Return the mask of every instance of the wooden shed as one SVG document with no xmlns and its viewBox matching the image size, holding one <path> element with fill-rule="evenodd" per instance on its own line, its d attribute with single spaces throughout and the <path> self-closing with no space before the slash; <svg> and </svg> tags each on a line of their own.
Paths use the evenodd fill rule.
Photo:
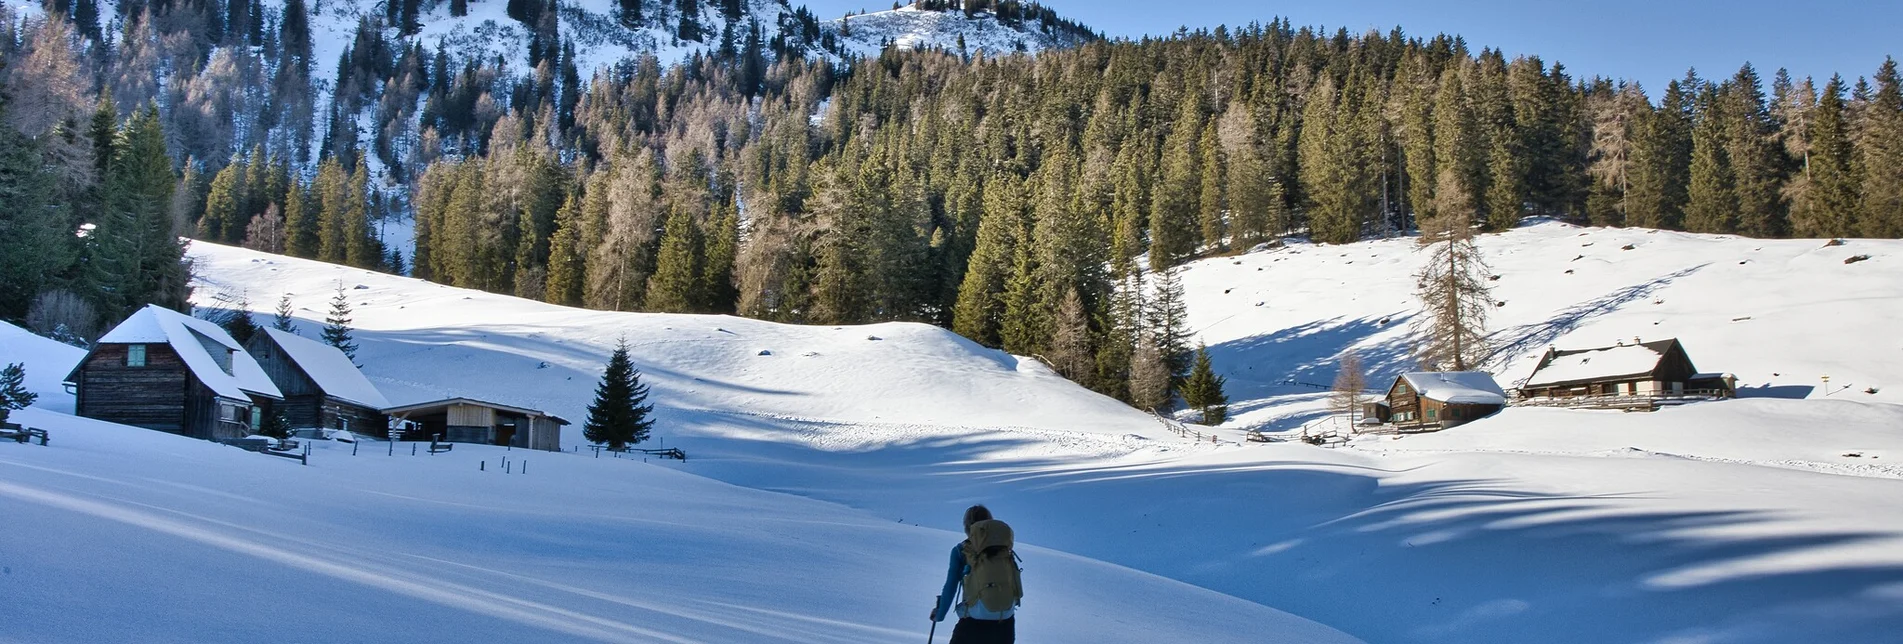
<svg viewBox="0 0 1903 644">
<path fill-rule="evenodd" d="M 1572 350 L 1549 349 L 1517 393 L 1524 398 L 1644 397 L 1699 395 L 1731 397 L 1733 389 L 1731 379 L 1723 374 L 1700 374 L 1677 338 L 1642 343 L 1637 337 L 1632 343 L 1618 343 L 1613 346 Z"/>
<path fill-rule="evenodd" d="M 438 437 L 447 442 L 473 443 L 552 451 L 560 451 L 560 428 L 570 424 L 568 420 L 537 410 L 459 397 L 387 408 L 382 411 L 394 420 L 414 423 L 415 428 L 404 435 L 406 440 L 427 440 Z"/>
<path fill-rule="evenodd" d="M 1391 386 L 1386 397 L 1388 420 L 1400 429 L 1446 429 L 1498 412 L 1506 404 L 1506 395 L 1491 375 L 1483 372 L 1416 372 L 1400 375 Z"/>
<path fill-rule="evenodd" d="M 386 418 L 380 410 L 391 405 L 343 352 L 329 345 L 274 328 L 265 328 L 252 337 L 246 348 L 282 393 L 284 402 L 278 407 L 292 429 L 333 429 L 383 436 L 386 431 Z"/>
<path fill-rule="evenodd" d="M 104 335 L 65 379 L 76 393 L 76 412 L 79 416 L 211 440 L 241 438 L 254 433 L 269 405 L 283 399 L 280 391 L 250 355 L 218 325 L 154 305 L 147 305 Z"/>
</svg>

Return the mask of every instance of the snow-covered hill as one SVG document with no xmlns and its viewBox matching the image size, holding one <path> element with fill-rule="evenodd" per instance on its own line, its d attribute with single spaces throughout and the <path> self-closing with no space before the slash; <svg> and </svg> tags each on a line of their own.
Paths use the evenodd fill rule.
<svg viewBox="0 0 1903 644">
<path fill-rule="evenodd" d="M 1527 378 L 1546 348 L 1591 348 L 1623 341 L 1679 338 L 1700 371 L 1735 373 L 1741 395 L 1903 403 L 1903 340 L 1888 330 L 1903 313 L 1903 241 L 1857 239 L 1831 246 L 1820 240 L 1768 240 L 1635 229 L 1582 228 L 1555 222 L 1535 222 L 1504 234 L 1483 236 L 1478 242 L 1495 276 L 1489 325 L 1498 351 L 1489 366 L 1509 389 Z M 1343 352 L 1357 350 L 1369 366 L 1371 387 L 1384 390 L 1398 373 L 1413 366 L 1408 324 L 1418 307 L 1413 277 L 1425 255 L 1410 237 L 1333 246 L 1293 243 L 1289 247 L 1197 261 L 1184 269 L 1190 324 L 1209 347 L 1217 370 L 1227 376 L 1234 414 L 1228 426 L 1290 429 L 1324 413 L 1323 392 L 1300 383 L 1330 385 Z"/>
<path fill-rule="evenodd" d="M 1129 409 L 1063 381 L 1039 366 L 922 326 L 796 327 L 723 317 L 588 312 L 197 242 L 200 304 L 242 291 L 255 303 L 289 292 L 308 336 L 340 283 L 356 306 L 360 363 L 395 403 L 456 392 L 580 417 L 609 348 L 625 336 L 659 406 L 657 434 L 692 458 L 664 465 L 459 446 L 453 457 L 349 455 L 348 446 L 326 445 L 308 466 L 30 409 L 28 421 L 58 427 L 51 448 L 0 446 L 0 515 L 0 544 L 53 535 L 58 546 L 0 557 L 37 595 L 92 606 L 105 589 L 144 589 L 191 578 L 174 603 L 121 607 L 158 624 L 159 632 L 255 632 L 269 617 L 184 610 L 206 596 L 254 596 L 262 588 L 344 600 L 299 603 L 337 633 L 402 632 L 426 640 L 481 629 L 525 638 L 663 639 L 646 628 L 689 640 L 894 641 L 918 625 L 951 533 L 909 526 L 950 526 L 967 503 L 990 503 L 1027 545 L 1027 641 L 1315 641 L 1338 637 L 1267 606 L 1376 642 L 1885 642 L 1903 625 L 1903 449 L 1903 411 L 1886 398 L 1895 367 L 1881 360 L 1883 324 L 1899 304 L 1890 242 L 1775 242 L 1537 224 L 1483 240 L 1500 278 L 1496 327 L 1566 346 L 1659 331 L 1682 337 L 1701 368 L 1731 371 L 1760 394 L 1804 386 L 1802 370 L 1825 370 L 1858 388 L 1804 399 L 1743 399 L 1640 414 L 1519 408 L 1437 435 L 1367 438 L 1335 451 L 1298 444 L 1191 444 Z M 1375 355 L 1405 327 L 1412 241 L 1392 239 L 1343 247 L 1298 246 L 1199 263 L 1188 271 L 1193 318 L 1219 355 L 1248 422 L 1284 423 L 1320 409 L 1313 396 L 1252 382 L 1249 367 L 1326 383 L 1339 346 L 1360 345 Z M 0 640 L 124 640 L 123 621 L 65 616 L 0 624 Z M 800 598 L 780 570 L 855 584 L 848 611 Z M 532 474 L 496 474 L 470 464 L 532 459 Z M 31 361 L 76 360 L 70 350 L 34 343 Z M 1393 370 L 1403 359 L 1395 348 L 1371 362 Z M 1214 591 L 1191 590 L 1117 565 Z"/>
</svg>

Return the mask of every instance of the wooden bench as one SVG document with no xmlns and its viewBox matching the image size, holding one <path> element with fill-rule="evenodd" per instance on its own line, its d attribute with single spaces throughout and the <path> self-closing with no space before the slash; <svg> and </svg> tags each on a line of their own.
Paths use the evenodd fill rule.
<svg viewBox="0 0 1903 644">
<path fill-rule="evenodd" d="M 42 429 L 26 427 L 15 423 L 0 423 L 0 440 L 6 440 L 10 439 L 25 445 L 36 438 L 42 446 L 47 446 L 49 439 L 48 431 Z"/>
<path fill-rule="evenodd" d="M 678 448 L 666 448 L 664 449 L 639 449 L 631 451 L 638 451 L 645 454 L 662 458 L 678 459 L 684 462 L 687 458 L 684 452 Z"/>
</svg>

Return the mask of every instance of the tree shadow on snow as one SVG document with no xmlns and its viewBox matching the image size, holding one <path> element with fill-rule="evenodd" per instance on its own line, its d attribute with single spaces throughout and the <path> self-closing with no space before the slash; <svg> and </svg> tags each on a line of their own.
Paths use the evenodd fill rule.
<svg viewBox="0 0 1903 644">
<path fill-rule="evenodd" d="M 960 510 L 973 502 L 987 503 L 1028 542 L 1148 571 L 1286 610 L 1372 641 L 1519 642 L 1657 641 L 1671 638 L 1770 641 L 1820 637 L 1828 641 L 1873 641 L 1903 625 L 1903 566 L 1822 564 L 1787 572 L 1751 565 L 1896 536 L 1892 533 L 1816 530 L 1806 533 L 1766 534 L 1781 517 L 1756 511 L 1648 509 L 1646 494 L 1562 494 L 1518 489 L 1511 483 L 1475 478 L 1403 482 L 1434 471 L 1430 465 L 1409 473 L 1362 465 L 1302 446 L 1265 446 L 1262 460 L 1187 464 L 1174 454 L 1141 452 L 1116 460 L 1048 454 L 1034 436 L 974 429 L 968 434 L 942 432 L 831 450 L 772 436 L 812 431 L 768 418 L 703 418 L 710 425 L 741 422 L 764 437 L 708 441 L 691 469 L 716 478 L 856 506 L 896 520 L 956 530 Z M 1037 575 L 1037 561 L 1025 561 L 1027 579 Z"/>
<path fill-rule="evenodd" d="M 1586 322 L 1613 312 L 1627 304 L 1641 300 L 1676 281 L 1696 273 L 1711 264 L 1705 263 L 1658 277 L 1649 281 L 1615 290 L 1599 297 L 1577 303 L 1542 322 L 1503 329 L 1494 334 L 1494 350 L 1490 360 L 1495 361 L 1539 351 Z"/>
</svg>

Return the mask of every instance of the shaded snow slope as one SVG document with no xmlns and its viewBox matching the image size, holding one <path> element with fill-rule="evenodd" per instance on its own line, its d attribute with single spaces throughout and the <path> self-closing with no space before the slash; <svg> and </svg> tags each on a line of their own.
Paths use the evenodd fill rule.
<svg viewBox="0 0 1903 644">
<path fill-rule="evenodd" d="M 469 642 L 893 642 L 921 635 L 947 550 L 957 533 L 895 522 L 831 504 L 730 486 L 655 463 L 463 445 L 448 454 L 414 456 L 320 441 L 309 466 L 197 440 L 29 409 L 21 420 L 54 432 L 51 446 L 0 446 L 0 561 L 6 594 L 32 607 L 0 621 L 0 640 L 29 642 Z M 1136 571 L 1030 545 L 1022 546 L 1039 620 L 1020 625 L 1027 641 L 1351 642 L 1340 633 L 1251 603 Z"/>
<path fill-rule="evenodd" d="M 1502 234 L 1481 236 L 1478 243 L 1496 276 L 1489 325 L 1497 352 L 1489 367 L 1502 387 L 1513 389 L 1529 376 L 1546 348 L 1577 349 L 1678 337 L 1700 371 L 1737 374 L 1740 395 L 1903 402 L 1903 339 L 1887 330 L 1903 313 L 1903 241 L 1859 239 L 1828 247 L 1823 240 L 1767 240 L 1634 229 L 1582 228 L 1554 222 L 1535 222 Z M 1332 383 L 1339 357 L 1350 348 L 1361 353 L 1370 371 L 1370 389 L 1384 390 L 1398 374 L 1413 367 L 1408 327 L 1419 307 L 1412 278 L 1424 256 L 1412 237 L 1334 246 L 1295 243 L 1285 248 L 1196 261 L 1183 271 L 1190 324 L 1209 348 L 1217 370 L 1226 377 L 1234 407 L 1229 427 L 1294 428 L 1325 413 L 1320 387 Z M 1870 254 L 1869 260 L 1845 265 L 1845 258 Z M 1829 376 L 1831 391 L 1821 391 L 1824 376 Z"/>
</svg>

